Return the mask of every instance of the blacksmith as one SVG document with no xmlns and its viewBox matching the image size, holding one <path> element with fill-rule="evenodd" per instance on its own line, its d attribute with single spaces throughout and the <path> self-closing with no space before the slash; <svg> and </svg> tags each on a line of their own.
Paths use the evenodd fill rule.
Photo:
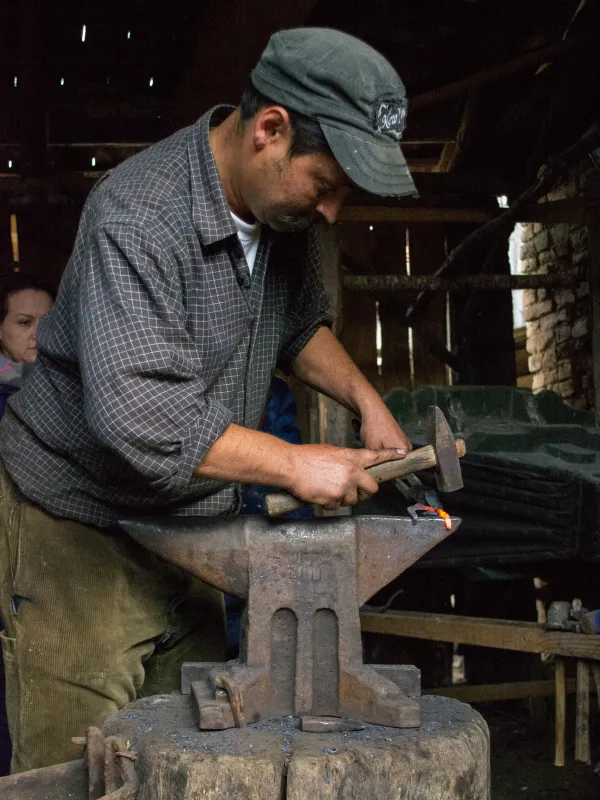
<svg viewBox="0 0 600 800">
<path fill-rule="evenodd" d="M 406 114 L 405 92 L 398 75 L 380 54 L 351 36 L 322 28 L 280 31 L 270 40 L 239 107 L 214 107 L 196 123 L 121 164 L 98 183 L 89 196 L 54 309 L 38 330 L 38 364 L 24 389 L 12 399 L 0 429 L 1 480 L 0 531 L 0 609 L 6 628 L 2 640 L 6 665 L 9 724 L 14 748 L 12 771 L 25 770 L 81 756 L 70 739 L 140 695 L 175 690 L 182 660 L 221 660 L 224 646 L 222 596 L 150 555 L 119 531 L 117 520 L 137 515 L 209 515 L 237 513 L 242 482 L 279 485 L 306 501 L 332 509 L 371 495 L 378 487 L 363 468 L 405 454 L 411 445 L 383 403 L 331 333 L 328 301 L 320 279 L 315 220 L 333 223 L 352 185 L 382 196 L 416 193 L 399 145 Z M 276 365 L 345 405 L 362 420 L 362 451 L 322 445 L 292 445 L 256 430 Z"/>
</svg>

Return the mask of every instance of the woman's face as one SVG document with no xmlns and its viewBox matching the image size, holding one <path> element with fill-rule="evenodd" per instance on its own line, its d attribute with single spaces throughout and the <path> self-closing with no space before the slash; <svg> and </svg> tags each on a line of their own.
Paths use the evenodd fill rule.
<svg viewBox="0 0 600 800">
<path fill-rule="evenodd" d="M 39 320 L 49 312 L 53 304 L 51 297 L 44 290 L 30 289 L 24 289 L 8 296 L 8 310 L 3 320 L 0 324 L 0 348 L 3 354 L 16 362 L 34 363 L 37 356 L 36 336 Z"/>
</svg>

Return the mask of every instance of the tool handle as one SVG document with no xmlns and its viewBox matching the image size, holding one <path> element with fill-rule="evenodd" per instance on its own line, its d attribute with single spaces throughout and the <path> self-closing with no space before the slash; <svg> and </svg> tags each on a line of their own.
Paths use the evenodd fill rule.
<svg viewBox="0 0 600 800">
<path fill-rule="evenodd" d="M 428 445 L 408 453 L 404 458 L 383 463 L 366 468 L 367 472 L 374 477 L 378 483 L 398 478 L 428 468 L 436 466 L 437 462 L 434 446 Z M 264 500 L 268 516 L 278 516 L 308 505 L 287 492 L 267 493 Z M 456 440 L 457 453 L 459 457 L 463 457 L 466 451 L 464 440 Z"/>
</svg>

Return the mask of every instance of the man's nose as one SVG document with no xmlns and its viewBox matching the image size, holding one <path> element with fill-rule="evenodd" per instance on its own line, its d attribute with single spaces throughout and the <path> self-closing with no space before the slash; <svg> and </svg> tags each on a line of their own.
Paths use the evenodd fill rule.
<svg viewBox="0 0 600 800">
<path fill-rule="evenodd" d="M 339 212 L 349 192 L 349 187 L 341 187 L 341 188 L 329 194 L 319 202 L 315 210 L 322 215 L 329 224 L 335 223 Z"/>
</svg>

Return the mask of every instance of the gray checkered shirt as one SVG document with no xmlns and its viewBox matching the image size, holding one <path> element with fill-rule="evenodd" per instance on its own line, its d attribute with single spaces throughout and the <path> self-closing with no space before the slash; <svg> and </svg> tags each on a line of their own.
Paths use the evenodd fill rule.
<svg viewBox="0 0 600 800">
<path fill-rule="evenodd" d="M 122 516 L 178 514 L 214 515 L 238 510 L 238 487 L 214 480 L 194 478 L 192 471 L 231 422 L 253 429 L 258 426 L 275 366 L 288 367 L 321 325 L 330 324 L 329 305 L 320 277 L 317 237 L 314 229 L 292 235 L 277 234 L 264 227 L 252 275 L 249 271 L 209 144 L 209 126 L 231 110 L 218 106 L 194 124 L 121 164 L 95 186 L 84 208 L 73 253 L 64 273 L 56 305 L 38 329 L 38 363 L 25 386 L 12 400 L 0 427 L 0 453 L 9 472 L 24 495 L 57 516 L 102 526 L 113 525 Z"/>
</svg>

